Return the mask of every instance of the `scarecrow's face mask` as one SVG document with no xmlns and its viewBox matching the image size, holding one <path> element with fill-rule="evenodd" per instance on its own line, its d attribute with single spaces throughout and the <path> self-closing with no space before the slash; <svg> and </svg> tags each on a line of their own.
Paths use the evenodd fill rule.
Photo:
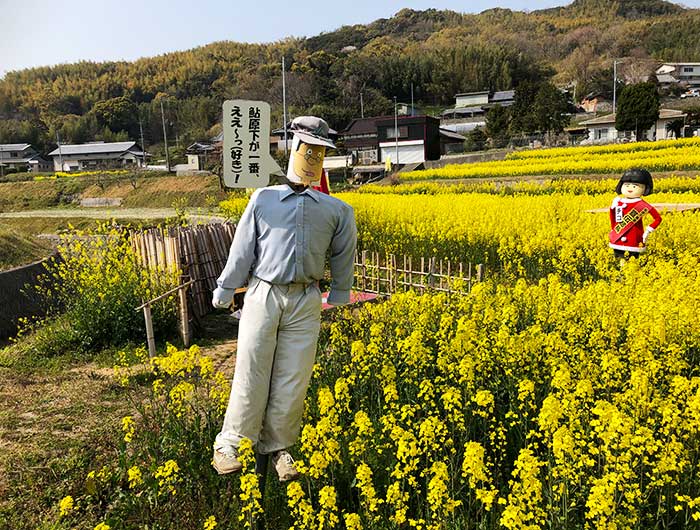
<svg viewBox="0 0 700 530">
<path fill-rule="evenodd" d="M 307 144 L 295 138 L 292 147 L 292 156 L 289 163 L 287 175 L 288 180 L 309 186 L 318 184 L 320 182 L 326 147 L 322 146 Z"/>
</svg>

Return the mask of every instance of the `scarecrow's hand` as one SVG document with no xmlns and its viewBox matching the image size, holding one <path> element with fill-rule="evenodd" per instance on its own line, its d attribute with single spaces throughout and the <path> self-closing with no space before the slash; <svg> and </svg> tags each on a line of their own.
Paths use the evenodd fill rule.
<svg viewBox="0 0 700 530">
<path fill-rule="evenodd" d="M 644 232 L 642 237 L 643 243 L 646 243 L 648 237 L 654 230 L 655 229 L 651 227 L 647 227 Z"/>
<path fill-rule="evenodd" d="M 229 307 L 232 303 L 235 290 L 231 289 L 225 289 L 217 286 L 213 293 L 212 305 L 216 308 L 221 308 L 225 309 Z"/>
</svg>

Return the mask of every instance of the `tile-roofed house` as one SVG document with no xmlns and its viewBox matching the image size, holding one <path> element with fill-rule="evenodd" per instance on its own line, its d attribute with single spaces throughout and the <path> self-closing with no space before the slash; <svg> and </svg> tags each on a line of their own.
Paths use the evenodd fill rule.
<svg viewBox="0 0 700 530">
<path fill-rule="evenodd" d="M 477 127 L 485 127 L 486 123 L 486 115 L 490 109 L 496 105 L 507 107 L 513 105 L 515 90 L 506 90 L 493 92 L 485 91 L 468 93 L 456 94 L 454 107 L 443 110 L 441 114 L 441 127 L 457 133 L 465 134 Z"/>
<path fill-rule="evenodd" d="M 700 63 L 694 62 L 669 62 L 661 65 L 655 72 L 657 81 L 662 84 L 668 85 L 681 83 L 690 86 L 700 86 Z"/>
<path fill-rule="evenodd" d="M 624 138 L 630 140 L 635 140 L 633 132 L 616 131 L 615 124 L 616 114 L 612 113 L 581 122 L 580 125 L 586 127 L 589 132 L 587 143 L 610 143 Z M 660 109 L 659 113 L 659 117 L 655 125 L 649 129 L 641 140 L 660 140 L 672 138 L 673 134 L 667 126 L 674 120 L 683 119 L 687 116 L 684 112 L 674 109 Z"/>
<path fill-rule="evenodd" d="M 130 167 L 143 167 L 144 152 L 136 142 L 132 141 L 125 142 L 97 142 L 82 144 L 63 144 L 48 154 L 54 159 L 54 170 L 59 171 L 73 171 L 94 169 Z"/>
<path fill-rule="evenodd" d="M 353 153 L 357 164 L 366 165 L 370 165 L 379 162 L 379 145 L 377 131 L 376 120 L 380 119 L 389 118 L 389 116 L 380 117 L 358 118 L 352 120 L 348 126 L 340 133 L 344 147 L 349 151 Z"/>
<path fill-rule="evenodd" d="M 513 104 L 515 94 L 515 90 L 508 90 L 504 91 L 497 91 L 492 94 L 489 99 L 489 103 L 492 105 L 498 104 L 502 106 L 509 106 Z"/>
<path fill-rule="evenodd" d="M 453 149 L 454 144 L 462 145 L 465 138 L 453 131 L 441 131 L 438 119 L 426 115 L 414 116 L 396 116 L 391 115 L 367 118 L 355 118 L 341 134 L 344 148 L 353 153 L 356 164 L 373 167 L 373 164 L 384 164 L 388 158 L 394 164 L 398 163 L 402 165 L 416 163 L 439 159 L 445 151 Z"/>
<path fill-rule="evenodd" d="M 28 171 L 37 172 L 50 170 L 50 163 L 43 159 L 39 153 L 28 143 L 18 143 L 16 144 L 0 144 L 0 164 L 3 172 L 9 169 L 16 171 Z"/>
</svg>

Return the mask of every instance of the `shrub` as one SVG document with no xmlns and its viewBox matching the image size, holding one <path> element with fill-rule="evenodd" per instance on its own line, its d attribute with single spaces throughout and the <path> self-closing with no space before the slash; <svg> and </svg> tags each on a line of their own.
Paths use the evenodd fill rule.
<svg viewBox="0 0 700 530">
<path fill-rule="evenodd" d="M 110 345 L 121 345 L 130 341 L 141 341 L 145 336 L 145 326 L 142 312 L 134 309 L 145 301 L 152 299 L 176 286 L 179 272 L 175 270 L 158 270 L 145 268 L 140 263 L 128 237 L 128 230 L 112 226 L 99 225 L 96 233 L 88 234 L 74 230 L 62 237 L 59 247 L 60 257 L 49 262 L 46 275 L 41 278 L 38 288 L 53 318 L 63 313 L 62 319 L 69 325 L 73 345 L 84 351 L 94 351 Z M 153 328 L 157 337 L 165 337 L 174 331 L 176 323 L 176 306 L 172 295 L 152 305 Z"/>
</svg>

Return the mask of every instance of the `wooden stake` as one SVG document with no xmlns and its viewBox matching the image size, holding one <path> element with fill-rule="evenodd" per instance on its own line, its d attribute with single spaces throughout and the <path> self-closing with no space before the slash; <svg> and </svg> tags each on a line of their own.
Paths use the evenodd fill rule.
<svg viewBox="0 0 700 530">
<path fill-rule="evenodd" d="M 181 335 L 183 343 L 185 347 L 190 347 L 190 338 L 189 317 L 187 304 L 186 291 L 186 286 L 178 290 L 179 303 L 181 326 Z"/>
<path fill-rule="evenodd" d="M 143 308 L 146 329 L 148 349 L 149 353 L 149 357 L 153 358 L 156 354 L 156 348 L 154 336 L 153 325 L 152 321 L 151 308 L 149 304 L 145 304 Z"/>
</svg>

